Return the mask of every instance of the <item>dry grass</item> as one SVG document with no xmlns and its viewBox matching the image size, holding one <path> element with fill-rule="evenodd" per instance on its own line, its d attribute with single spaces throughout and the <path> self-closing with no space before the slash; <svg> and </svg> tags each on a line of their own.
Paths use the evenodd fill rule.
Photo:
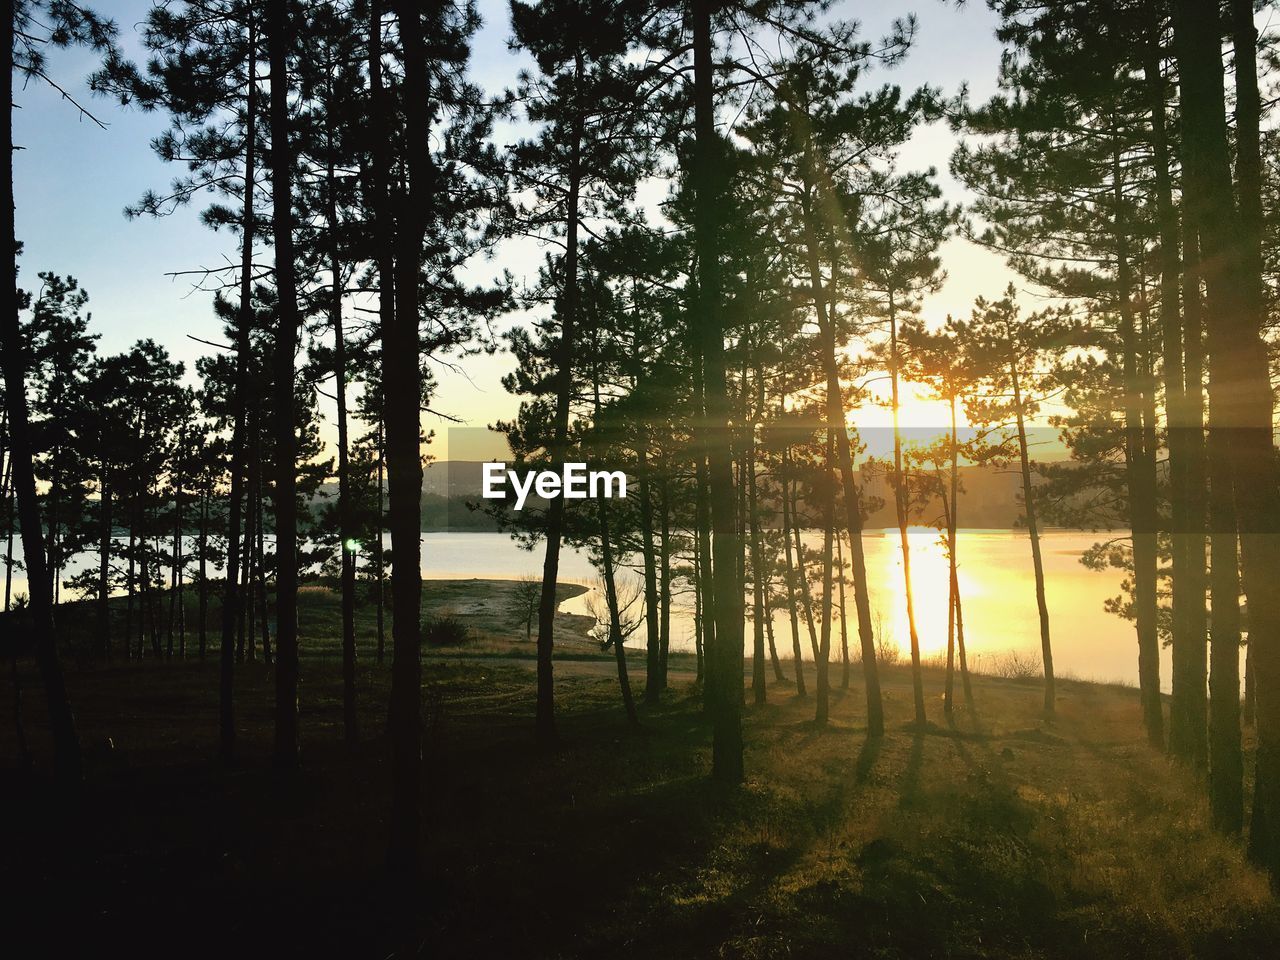
<svg viewBox="0 0 1280 960">
<path fill-rule="evenodd" d="M 631 734 L 623 723 L 611 658 L 582 643 L 556 666 L 561 749 L 542 754 L 531 741 L 533 680 L 527 645 L 494 633 L 483 647 L 426 658 L 426 695 L 436 719 L 426 742 L 426 876 L 420 886 L 388 885 L 380 872 L 387 802 L 386 745 L 381 732 L 387 674 L 366 659 L 360 676 L 362 741 L 352 750 L 342 746 L 331 598 L 308 593 L 303 694 L 304 771 L 286 778 L 269 770 L 271 673 L 258 663 L 238 673 L 241 764 L 228 774 L 214 762 L 215 665 L 145 663 L 81 668 L 70 677 L 87 743 L 113 737 L 115 751 L 93 753 L 86 792 L 69 807 L 52 805 L 43 783 L 7 776 L 8 823 L 23 825 L 1 858 L 7 903 L 24 903 L 24 929 L 65 947 L 127 943 L 139 953 L 338 956 L 559 957 L 1267 957 L 1280 934 L 1280 911 L 1263 877 L 1244 863 L 1239 843 L 1214 833 L 1196 777 L 1144 745 L 1134 691 L 1062 681 L 1055 721 L 1043 720 L 1039 684 L 975 677 L 976 708 L 942 713 L 940 673 L 926 672 L 930 725 L 912 728 L 909 665 L 884 669 L 889 734 L 868 742 L 857 668 L 849 691 L 834 691 L 831 723 L 818 729 L 790 686 L 770 686 L 768 706 L 746 711 L 748 782 L 738 790 L 719 789 L 709 779 L 709 738 L 686 658 L 676 658 L 671 695 L 642 712 L 644 730 Z M 27 703 L 34 747 L 47 758 L 35 696 Z M 637 656 L 631 673 L 639 691 L 644 663 Z M 473 584 L 448 600 L 459 610 Z M 13 756 L 6 730 L 0 757 Z"/>
</svg>

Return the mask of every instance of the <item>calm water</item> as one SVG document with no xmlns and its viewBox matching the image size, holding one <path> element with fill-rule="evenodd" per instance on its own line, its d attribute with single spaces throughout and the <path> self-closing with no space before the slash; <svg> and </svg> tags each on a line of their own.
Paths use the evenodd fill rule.
<svg viewBox="0 0 1280 960">
<path fill-rule="evenodd" d="M 1099 538 L 1093 534 L 1054 532 L 1043 535 L 1046 587 L 1057 672 L 1097 680 L 1137 682 L 1136 641 L 1132 625 L 1104 611 L 1104 601 L 1120 592 L 1120 572 L 1090 572 L 1079 563 L 1080 555 Z M 958 536 L 959 580 L 963 598 L 967 646 L 975 665 L 1011 649 L 1039 659 L 1039 635 L 1029 541 L 1025 534 L 1007 531 L 961 531 Z M 430 533 L 423 537 L 423 574 L 428 579 L 507 579 L 524 575 L 541 575 L 542 548 L 527 552 L 500 533 Z M 909 533 L 918 631 L 924 657 L 946 653 L 947 562 L 935 531 L 920 528 Z M 906 656 L 909 638 L 897 531 L 874 531 L 864 539 L 873 614 L 885 636 L 898 643 Z M 585 553 L 567 548 L 561 555 L 560 579 L 592 586 L 597 575 Z M 693 649 L 692 597 L 680 596 L 673 611 L 672 644 L 679 649 Z M 779 610 L 773 626 L 780 652 L 791 650 L 789 615 Z M 569 600 L 564 609 L 586 614 L 590 595 Z M 851 591 L 847 599 L 851 644 L 857 643 Z M 1170 667 L 1165 650 L 1161 676 L 1167 690 Z M 820 570 L 810 570 L 816 602 L 820 584 Z M 800 620 L 802 650 L 810 649 L 803 616 Z M 15 592 L 26 591 L 21 574 L 15 571 Z M 838 623 L 833 634 L 833 648 L 839 650 Z M 643 628 L 631 642 L 643 643 Z M 817 535 L 810 544 L 821 545 Z M 87 555 L 79 563 L 93 562 Z"/>
</svg>

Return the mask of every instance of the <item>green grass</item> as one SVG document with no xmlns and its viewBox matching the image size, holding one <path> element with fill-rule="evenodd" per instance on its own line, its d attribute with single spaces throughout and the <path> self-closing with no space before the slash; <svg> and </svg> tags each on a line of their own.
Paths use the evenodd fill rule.
<svg viewBox="0 0 1280 960">
<path fill-rule="evenodd" d="M 625 727 L 610 657 L 579 641 L 557 667 L 560 749 L 541 753 L 532 739 L 533 674 L 522 629 L 492 620 L 475 649 L 433 651 L 425 658 L 425 877 L 415 886 L 390 886 L 381 871 L 387 807 L 386 670 L 364 656 L 359 670 L 361 743 L 342 745 L 335 597 L 311 590 L 303 593 L 302 773 L 289 777 L 270 770 L 272 671 L 259 662 L 238 669 L 239 764 L 228 773 L 216 764 L 216 664 L 201 662 L 81 664 L 69 676 L 91 767 L 81 796 L 55 804 L 45 781 L 4 771 L 11 837 L 0 857 L 5 903 L 22 905 L 17 929 L 65 945 L 127 943 L 143 953 L 391 957 L 1268 957 L 1280 932 L 1280 913 L 1263 877 L 1244 863 L 1239 842 L 1214 833 L 1197 778 L 1144 744 L 1135 691 L 1077 682 L 1062 682 L 1056 721 L 1042 720 L 1038 684 L 977 677 L 974 709 L 943 715 L 939 673 L 928 675 L 930 726 L 912 729 L 909 671 L 891 667 L 884 678 L 889 734 L 869 743 L 857 669 L 849 692 L 835 690 L 831 724 L 820 730 L 789 685 L 770 686 L 767 707 L 746 709 L 747 784 L 727 791 L 709 781 L 709 737 L 686 658 L 676 658 L 673 688 L 659 705 L 642 707 L 642 732 Z M 430 587 L 459 613 L 492 584 Z M 48 764 L 37 689 L 25 703 L 33 749 Z M 15 755 L 10 730 L 0 736 L 0 764 Z M 643 660 L 632 657 L 632 681 L 642 689 Z M 362 646 L 368 651 L 367 612 L 361 611 Z"/>
</svg>

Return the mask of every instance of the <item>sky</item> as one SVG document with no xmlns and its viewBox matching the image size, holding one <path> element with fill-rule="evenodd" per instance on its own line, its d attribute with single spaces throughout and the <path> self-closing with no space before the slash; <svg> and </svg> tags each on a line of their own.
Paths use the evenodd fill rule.
<svg viewBox="0 0 1280 960">
<path fill-rule="evenodd" d="M 224 265 L 237 257 L 235 236 L 212 231 L 199 222 L 199 201 L 163 219 L 126 220 L 122 210 L 150 188 L 163 189 L 180 171 L 156 158 L 149 143 L 168 126 L 164 115 L 123 108 L 87 93 L 83 80 L 93 68 L 93 56 L 81 51 L 54 51 L 49 64 L 51 74 L 105 123 L 105 130 L 86 120 L 49 88 L 34 83 L 16 93 L 14 119 L 17 234 L 24 246 L 19 283 L 31 287 L 39 270 L 73 275 L 90 295 L 91 329 L 101 335 L 100 352 L 121 352 L 139 339 L 153 338 L 192 371 L 195 359 L 209 349 L 189 337 L 222 340 L 209 293 L 193 289 L 193 279 L 180 272 Z M 994 37 L 995 16 L 980 2 L 957 5 L 936 0 L 892 4 L 836 0 L 833 16 L 860 21 L 867 38 L 885 34 L 891 19 L 914 11 L 920 21 L 916 44 L 906 61 L 893 69 L 872 71 L 867 82 L 899 84 L 905 91 L 927 83 L 953 95 L 964 81 L 977 102 L 994 93 L 1000 48 Z M 514 414 L 519 400 L 504 392 L 499 379 L 514 366 L 508 353 L 467 359 L 465 375 L 437 368 L 440 387 L 432 406 L 477 428 Z M 1012 277 L 1001 258 L 962 239 L 953 239 L 941 250 L 948 282 L 923 305 L 926 321 L 939 322 L 947 313 L 966 314 L 976 295 L 998 295 Z M 512 86 L 528 59 L 508 50 L 507 4 L 501 0 L 478 0 L 484 26 L 473 42 L 472 78 L 490 94 Z M 902 169 L 937 168 L 946 200 L 964 202 L 964 191 L 946 172 L 955 137 L 941 124 L 919 130 L 903 152 Z M 123 51 L 137 59 L 145 57 L 135 31 L 152 0 L 99 0 L 94 8 L 117 21 Z M 534 243 L 510 244 L 484 271 L 511 270 L 517 279 L 535 272 L 543 254 Z M 449 457 L 448 429 L 428 417 L 425 422 L 440 431 L 430 453 L 443 460 Z M 917 399 L 908 418 L 912 426 L 926 426 L 934 411 Z M 888 411 L 859 413 L 860 424 L 886 426 Z M 500 322 L 499 329 L 523 322 L 514 313 Z M 510 138 L 511 127 L 498 132 L 499 143 Z"/>
</svg>

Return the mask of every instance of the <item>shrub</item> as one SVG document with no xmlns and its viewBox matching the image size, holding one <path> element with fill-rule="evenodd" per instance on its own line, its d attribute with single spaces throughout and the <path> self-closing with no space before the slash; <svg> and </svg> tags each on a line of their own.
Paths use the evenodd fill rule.
<svg viewBox="0 0 1280 960">
<path fill-rule="evenodd" d="M 425 619 L 422 623 L 422 637 L 425 644 L 436 647 L 465 645 L 470 639 L 470 630 L 462 621 L 451 615 L 444 615 Z"/>
<path fill-rule="evenodd" d="M 892 638 L 882 634 L 877 637 L 876 644 L 876 658 L 879 665 L 884 666 L 894 666 L 902 660 L 902 651 L 900 645 Z"/>
<path fill-rule="evenodd" d="M 997 677 L 1014 680 L 1033 680 L 1042 677 L 1040 661 L 1035 655 L 1014 650 L 1010 650 L 994 657 L 991 672 Z"/>
</svg>

